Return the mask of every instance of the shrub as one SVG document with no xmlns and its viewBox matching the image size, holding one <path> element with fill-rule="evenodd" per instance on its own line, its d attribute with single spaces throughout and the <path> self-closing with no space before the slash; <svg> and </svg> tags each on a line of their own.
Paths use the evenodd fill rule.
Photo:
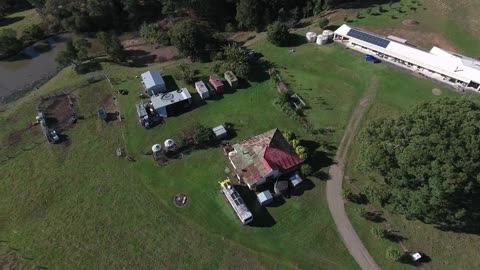
<svg viewBox="0 0 480 270">
<path fill-rule="evenodd" d="M 291 144 L 294 149 L 295 149 L 300 145 L 300 141 L 298 139 L 294 139 L 290 141 Z"/>
<path fill-rule="evenodd" d="M 330 21 L 326 18 L 322 18 L 321 20 L 320 18 L 319 24 L 318 22 L 319 27 L 323 29 L 328 26 L 329 22 Z"/>
<path fill-rule="evenodd" d="M 394 261 L 399 261 L 400 257 L 401 259 L 402 253 L 396 248 L 392 247 L 388 247 L 386 250 L 386 257 L 391 260 Z"/>
<path fill-rule="evenodd" d="M 308 159 L 308 154 L 307 149 L 303 146 L 299 145 L 301 146 L 297 146 L 295 149 L 296 152 L 299 157 L 304 160 Z"/>
<path fill-rule="evenodd" d="M 367 219 L 369 214 L 368 212 L 365 208 L 361 207 L 359 209 L 358 207 L 356 211 L 359 216 L 366 219 L 366 217 Z"/>
<path fill-rule="evenodd" d="M 285 23 L 275 22 L 267 27 L 267 37 L 269 41 L 273 44 L 277 46 L 284 46 L 288 43 L 290 35 L 288 27 Z"/>
<path fill-rule="evenodd" d="M 41 27 L 37 25 L 30 25 L 23 30 L 22 35 L 22 40 L 25 42 L 34 42 L 40 40 L 44 37 L 45 33 Z"/>
<path fill-rule="evenodd" d="M 0 30 L 0 58 L 9 56 L 13 55 L 17 53 L 22 49 L 22 45 L 21 41 L 16 38 L 16 31 L 11 29 L 4 29 Z"/>
<path fill-rule="evenodd" d="M 287 131 L 283 132 L 283 137 L 284 135 L 285 139 L 291 143 L 291 141 L 295 139 L 296 137 L 295 133 L 294 133 L 290 131 Z"/>
<path fill-rule="evenodd" d="M 372 235 L 373 235 L 377 238 L 385 238 L 385 232 L 382 228 L 376 227 L 372 227 L 371 230 Z"/>
<path fill-rule="evenodd" d="M 313 173 L 314 172 L 312 167 L 310 166 L 312 165 L 307 164 L 303 164 L 301 168 L 301 173 L 305 176 L 311 176 Z"/>
<path fill-rule="evenodd" d="M 175 75 L 176 79 L 181 80 L 182 80 L 186 83 L 190 83 L 193 81 L 195 74 L 195 70 L 192 69 L 190 65 L 185 62 L 182 62 L 182 63 L 178 65 Z"/>
<path fill-rule="evenodd" d="M 342 196 L 344 200 L 351 201 L 353 196 L 355 195 L 350 191 L 352 190 L 348 189 L 343 189 L 342 192 Z"/>
</svg>

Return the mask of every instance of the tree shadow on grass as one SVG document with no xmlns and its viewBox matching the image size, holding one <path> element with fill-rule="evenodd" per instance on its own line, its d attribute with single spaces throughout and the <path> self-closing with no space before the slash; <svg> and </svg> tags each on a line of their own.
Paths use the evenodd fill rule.
<svg viewBox="0 0 480 270">
<path fill-rule="evenodd" d="M 270 79 L 270 75 L 268 71 L 272 68 L 276 68 L 275 64 L 265 59 L 259 59 L 253 64 L 252 65 L 249 76 L 249 80 L 253 82 L 257 82 L 260 83 Z"/>
<path fill-rule="evenodd" d="M 297 47 L 302 45 L 306 43 L 308 43 L 307 42 L 306 38 L 302 35 L 292 33 L 291 35 L 290 33 L 289 41 L 286 47 Z"/>
<path fill-rule="evenodd" d="M 291 196 L 301 196 L 307 191 L 314 189 L 316 186 L 314 182 L 313 182 L 308 178 L 303 178 L 303 182 L 297 187 L 293 189 L 290 193 Z"/>
<path fill-rule="evenodd" d="M 148 52 L 144 50 L 126 50 L 127 57 L 132 60 L 133 64 L 133 66 L 138 67 L 144 67 L 148 66 L 148 64 L 154 63 L 156 60 L 156 56 L 151 54 Z"/>
<path fill-rule="evenodd" d="M 102 70 L 103 69 L 100 63 L 100 61 L 99 61 L 95 59 L 88 61 L 76 66 L 74 68 L 77 74 L 85 74 Z"/>
<path fill-rule="evenodd" d="M 398 234 L 398 233 L 390 231 L 385 231 L 385 239 L 395 243 L 399 243 L 403 241 L 407 240 L 409 239 L 405 237 Z"/>
</svg>

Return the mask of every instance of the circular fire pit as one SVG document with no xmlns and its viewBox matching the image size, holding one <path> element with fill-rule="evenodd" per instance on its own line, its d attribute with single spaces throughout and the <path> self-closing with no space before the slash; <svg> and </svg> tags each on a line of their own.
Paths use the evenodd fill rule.
<svg viewBox="0 0 480 270">
<path fill-rule="evenodd" d="M 184 207 L 187 203 L 188 202 L 187 195 L 182 193 L 177 193 L 173 198 L 173 202 L 175 206 L 179 208 Z"/>
</svg>

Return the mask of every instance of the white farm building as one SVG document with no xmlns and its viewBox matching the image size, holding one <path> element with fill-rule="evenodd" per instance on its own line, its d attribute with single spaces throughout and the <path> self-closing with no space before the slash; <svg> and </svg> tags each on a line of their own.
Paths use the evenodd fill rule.
<svg viewBox="0 0 480 270">
<path fill-rule="evenodd" d="M 345 24 L 337 29 L 334 33 L 334 40 L 341 43 L 350 48 L 394 64 L 447 84 L 451 85 L 460 90 L 469 90 L 480 91 L 480 61 L 475 59 L 471 58 L 436 47 L 427 52 L 408 44 L 406 40 L 391 36 L 386 37 L 349 26 Z"/>
</svg>

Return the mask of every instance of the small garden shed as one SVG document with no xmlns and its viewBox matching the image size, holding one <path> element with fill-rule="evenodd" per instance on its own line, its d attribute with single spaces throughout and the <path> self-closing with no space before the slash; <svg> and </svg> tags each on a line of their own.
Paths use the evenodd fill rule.
<svg viewBox="0 0 480 270">
<path fill-rule="evenodd" d="M 225 79 L 229 84 L 232 88 L 234 88 L 238 87 L 238 80 L 234 73 L 231 71 L 227 71 L 224 73 L 224 77 Z"/>
<path fill-rule="evenodd" d="M 216 91 L 216 92 L 221 93 L 224 91 L 224 85 L 220 78 L 216 75 L 214 74 L 209 77 L 209 83 L 213 86 Z"/>
<path fill-rule="evenodd" d="M 199 81 L 195 83 L 195 86 L 196 90 L 202 99 L 206 99 L 209 98 L 209 91 L 206 86 L 204 82 L 203 81 Z"/>
<path fill-rule="evenodd" d="M 262 206 L 266 205 L 272 202 L 274 198 L 273 197 L 273 196 L 269 190 L 267 190 L 257 194 L 257 199 Z"/>
</svg>

